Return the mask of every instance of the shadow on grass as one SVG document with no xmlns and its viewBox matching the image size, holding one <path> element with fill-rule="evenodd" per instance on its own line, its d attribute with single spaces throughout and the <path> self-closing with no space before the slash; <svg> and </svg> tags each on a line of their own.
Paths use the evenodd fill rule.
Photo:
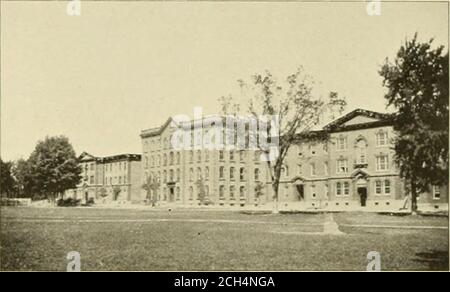
<svg viewBox="0 0 450 292">
<path fill-rule="evenodd" d="M 414 259 L 414 261 L 426 264 L 428 264 L 429 268 L 429 270 L 440 271 L 448 271 L 449 269 L 449 255 L 447 251 L 438 251 L 434 250 L 430 252 L 424 252 L 416 253 L 417 258 Z"/>
</svg>

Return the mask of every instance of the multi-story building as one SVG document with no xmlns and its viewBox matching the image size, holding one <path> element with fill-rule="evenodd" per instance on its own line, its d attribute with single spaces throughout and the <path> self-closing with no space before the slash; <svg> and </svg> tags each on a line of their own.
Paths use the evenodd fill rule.
<svg viewBox="0 0 450 292">
<path fill-rule="evenodd" d="M 311 133 L 306 137 L 299 136 L 299 142 L 290 148 L 283 165 L 278 197 L 281 207 L 304 209 L 310 208 L 349 209 L 368 207 L 372 208 L 397 210 L 409 205 L 404 181 L 399 177 L 399 171 L 394 162 L 394 153 L 392 141 L 395 135 L 392 123 L 391 115 L 358 109 L 326 125 L 323 129 Z M 150 178 L 160 182 L 156 192 L 159 202 L 172 202 L 182 205 L 196 205 L 202 190 L 208 201 L 216 205 L 231 206 L 246 206 L 258 204 L 271 204 L 273 200 L 273 191 L 266 162 L 260 160 L 260 152 L 255 150 L 210 149 L 203 139 L 215 126 L 200 121 L 181 124 L 169 119 L 163 126 L 141 131 L 143 152 L 142 173 L 144 182 Z M 419 208 L 448 209 L 448 186 L 431 186 L 429 192 L 420 195 Z M 189 132 L 191 149 L 177 149 L 173 147 L 174 135 L 179 129 Z M 194 136 L 196 129 L 202 135 Z M 326 139 L 311 139 L 322 136 Z"/>
<path fill-rule="evenodd" d="M 285 206 L 294 203 L 304 208 L 353 209 L 357 207 L 369 207 L 377 209 L 393 209 L 397 210 L 410 206 L 405 188 L 405 181 L 400 178 L 398 168 L 394 161 L 394 150 L 393 139 L 394 135 L 392 115 L 357 109 L 328 124 L 321 130 L 312 133 L 303 139 L 299 139 L 299 143 L 291 148 L 286 157 L 279 192 L 279 199 Z M 448 209 L 448 185 L 444 186 L 430 186 L 430 192 L 420 194 L 418 202 L 419 208 Z M 326 139 L 317 139 L 321 136 L 326 136 Z M 268 187 L 267 192 L 272 192 Z"/>
<path fill-rule="evenodd" d="M 65 195 L 80 199 L 85 202 L 92 198 L 97 203 L 103 203 L 115 201 L 122 202 L 137 202 L 141 201 L 140 195 L 141 191 L 141 155 L 137 154 L 125 154 L 103 157 L 96 157 L 86 152 L 84 152 L 77 158 L 82 169 L 82 178 L 76 189 L 67 190 Z"/>
<path fill-rule="evenodd" d="M 219 205 L 246 205 L 255 203 L 254 189 L 256 185 L 265 181 L 263 177 L 263 166 L 254 151 L 230 149 L 216 149 L 205 144 L 208 133 L 217 128 L 213 125 L 205 126 L 202 121 L 183 124 L 178 124 L 170 119 L 160 127 L 144 130 L 141 133 L 143 152 L 143 181 L 155 179 L 160 182 L 157 192 L 158 201 L 173 202 L 183 205 L 198 205 L 201 192 L 206 197 L 206 201 Z M 177 149 L 173 146 L 172 139 L 174 132 L 180 130 L 192 133 L 190 145 L 192 149 Z M 198 139 L 194 136 L 195 131 L 199 131 Z"/>
</svg>

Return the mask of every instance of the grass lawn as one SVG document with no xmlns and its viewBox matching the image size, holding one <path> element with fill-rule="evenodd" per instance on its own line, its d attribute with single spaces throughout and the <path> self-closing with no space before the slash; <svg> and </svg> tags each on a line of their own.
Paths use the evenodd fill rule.
<svg viewBox="0 0 450 292">
<path fill-rule="evenodd" d="M 367 263 L 366 255 L 370 251 L 378 251 L 381 255 L 382 270 L 448 270 L 448 229 L 360 228 L 352 224 L 365 224 L 415 226 L 448 226 L 448 218 L 407 216 L 399 217 L 371 214 L 349 213 L 334 214 L 333 217 L 345 234 L 341 235 L 320 234 L 328 214 L 250 215 L 234 212 L 179 210 L 172 211 L 71 208 L 23 208 L 1 207 L 1 270 L 65 270 L 67 263 L 66 256 L 69 251 L 81 252 L 81 270 L 321 270 L 365 270 Z"/>
</svg>

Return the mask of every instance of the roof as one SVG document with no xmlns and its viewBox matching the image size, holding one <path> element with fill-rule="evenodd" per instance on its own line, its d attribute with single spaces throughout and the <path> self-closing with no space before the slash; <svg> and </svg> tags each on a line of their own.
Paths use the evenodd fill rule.
<svg viewBox="0 0 450 292">
<path fill-rule="evenodd" d="M 376 112 L 368 110 L 360 109 L 356 109 L 325 125 L 323 128 L 325 131 L 332 132 L 346 131 L 367 128 L 378 127 L 393 124 L 395 114 L 383 113 Z M 345 124 L 349 121 L 353 119 L 360 116 L 372 119 L 372 121 L 368 121 L 360 123 L 352 124 Z"/>
<path fill-rule="evenodd" d="M 100 163 L 118 161 L 122 160 L 133 161 L 140 161 L 141 159 L 141 155 L 139 154 L 132 154 L 128 153 L 109 156 L 102 157 L 98 157 L 90 154 L 86 152 L 83 152 L 78 158 L 79 161 L 89 162 L 90 161 L 95 161 Z"/>
</svg>

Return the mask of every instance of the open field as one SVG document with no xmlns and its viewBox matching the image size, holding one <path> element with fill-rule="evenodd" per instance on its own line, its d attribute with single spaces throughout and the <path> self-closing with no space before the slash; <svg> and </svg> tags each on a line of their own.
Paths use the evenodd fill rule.
<svg viewBox="0 0 450 292">
<path fill-rule="evenodd" d="M 18 208 L 6 207 L 1 209 L 1 270 L 65 270 L 67 263 L 66 256 L 69 251 L 81 252 L 81 270 L 366 270 L 368 251 L 378 251 L 381 255 L 381 266 L 383 270 L 448 270 L 448 217 L 392 216 L 363 213 L 267 215 L 249 215 L 228 211 L 175 210 L 171 212 L 160 210 L 93 209 L 87 208 Z M 330 220 L 336 222 L 343 234 L 339 235 L 323 233 L 325 223 Z"/>
</svg>

